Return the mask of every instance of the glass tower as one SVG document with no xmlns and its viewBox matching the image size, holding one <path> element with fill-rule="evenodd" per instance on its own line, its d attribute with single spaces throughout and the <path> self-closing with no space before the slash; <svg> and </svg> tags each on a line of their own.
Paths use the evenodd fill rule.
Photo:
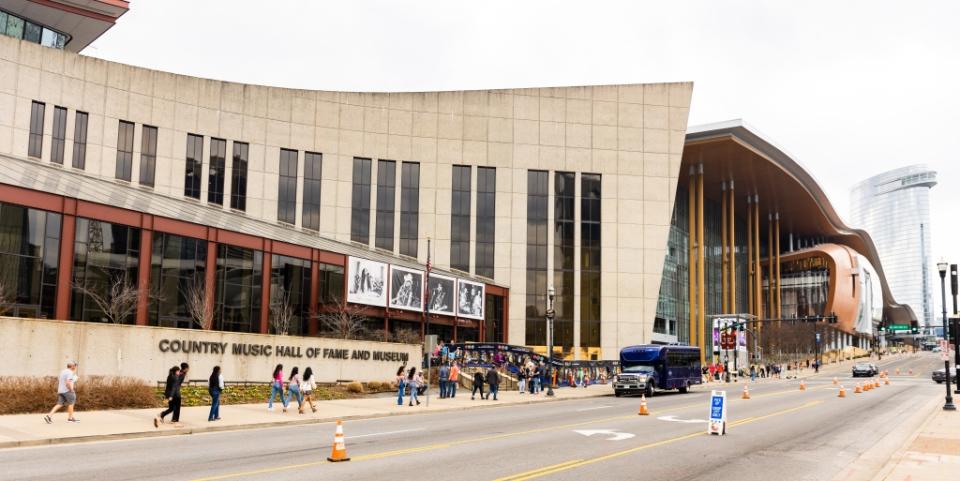
<svg viewBox="0 0 960 481">
<path fill-rule="evenodd" d="M 911 306 L 923 326 L 929 326 L 934 323 L 933 290 L 933 271 L 931 253 L 931 239 L 929 191 L 936 183 L 936 172 L 924 165 L 912 165 L 880 174 L 865 180 L 853 187 L 851 194 L 851 223 L 857 227 L 865 229 L 871 236 L 879 253 L 880 260 L 890 288 L 895 299 L 899 302 Z"/>
</svg>

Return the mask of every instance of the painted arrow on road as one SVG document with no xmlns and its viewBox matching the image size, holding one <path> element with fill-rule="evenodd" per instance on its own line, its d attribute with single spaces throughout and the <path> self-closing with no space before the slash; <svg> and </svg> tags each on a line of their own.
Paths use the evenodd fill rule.
<svg viewBox="0 0 960 481">
<path fill-rule="evenodd" d="M 610 429 L 599 429 L 597 430 L 573 430 L 577 433 L 589 437 L 595 435 L 608 435 L 613 436 L 607 439 L 609 441 L 617 441 L 629 439 L 635 437 L 634 434 L 615 431 Z"/>
<path fill-rule="evenodd" d="M 674 422 L 685 423 L 704 423 L 708 422 L 707 420 L 697 419 L 679 419 L 672 415 L 664 416 L 656 418 L 659 420 Z"/>
</svg>

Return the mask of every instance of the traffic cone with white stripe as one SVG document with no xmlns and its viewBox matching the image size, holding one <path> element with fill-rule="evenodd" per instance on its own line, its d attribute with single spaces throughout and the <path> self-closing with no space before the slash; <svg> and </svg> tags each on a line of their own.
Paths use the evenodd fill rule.
<svg viewBox="0 0 960 481">
<path fill-rule="evenodd" d="M 896 368 L 895 371 L 895 375 L 900 375 L 900 368 Z"/>
<path fill-rule="evenodd" d="M 641 402 L 639 410 L 638 415 L 648 415 L 650 414 L 648 410 L 646 399 L 644 394 L 642 394 L 641 397 Z"/>
<path fill-rule="evenodd" d="M 338 420 L 336 425 L 336 429 L 334 442 L 331 456 L 326 459 L 330 462 L 341 462 L 350 461 L 345 448 L 345 444 L 343 432 L 342 421 Z"/>
<path fill-rule="evenodd" d="M 862 385 L 858 382 L 855 388 L 854 393 L 861 393 L 863 392 L 861 386 Z"/>
<path fill-rule="evenodd" d="M 806 390 L 805 383 L 803 380 L 801 380 L 799 386 L 799 390 L 803 391 Z"/>
<path fill-rule="evenodd" d="M 750 395 L 749 390 L 747 385 L 744 385 L 742 396 L 742 399 L 746 400 L 750 399 Z"/>
<path fill-rule="evenodd" d="M 834 386 L 835 385 L 838 385 L 838 378 L 836 377 L 834 377 L 832 382 Z"/>
<path fill-rule="evenodd" d="M 886 385 L 890 385 L 890 383 L 889 378 L 885 376 L 884 379 L 884 384 Z"/>
<path fill-rule="evenodd" d="M 838 395 L 839 398 L 844 398 L 846 397 L 845 388 L 841 385 L 840 384 Z"/>
<path fill-rule="evenodd" d="M 879 379 L 875 378 L 874 381 L 874 388 L 879 388 L 881 385 Z"/>
</svg>

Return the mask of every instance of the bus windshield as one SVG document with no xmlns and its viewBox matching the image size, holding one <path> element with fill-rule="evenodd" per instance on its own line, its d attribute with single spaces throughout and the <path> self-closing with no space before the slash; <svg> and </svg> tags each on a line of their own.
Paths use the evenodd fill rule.
<svg viewBox="0 0 960 481">
<path fill-rule="evenodd" d="M 655 371 L 655 367 L 650 365 L 645 365 L 640 364 L 636 365 L 632 365 L 628 367 L 623 368 L 621 372 L 628 373 L 645 373 L 649 374 Z"/>
</svg>

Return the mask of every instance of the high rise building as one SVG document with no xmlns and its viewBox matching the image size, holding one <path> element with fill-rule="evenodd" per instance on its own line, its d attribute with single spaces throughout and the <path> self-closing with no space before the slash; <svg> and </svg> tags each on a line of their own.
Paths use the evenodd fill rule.
<svg viewBox="0 0 960 481">
<path fill-rule="evenodd" d="M 931 236 L 929 191 L 936 183 L 936 172 L 924 165 L 912 165 L 883 173 L 869 178 L 854 186 L 851 192 L 851 223 L 869 232 L 878 250 L 886 277 L 893 294 L 898 301 L 911 306 L 921 320 L 922 325 L 928 326 L 934 323 L 934 311 L 932 295 L 933 283 L 933 260 L 931 256 Z"/>
</svg>

